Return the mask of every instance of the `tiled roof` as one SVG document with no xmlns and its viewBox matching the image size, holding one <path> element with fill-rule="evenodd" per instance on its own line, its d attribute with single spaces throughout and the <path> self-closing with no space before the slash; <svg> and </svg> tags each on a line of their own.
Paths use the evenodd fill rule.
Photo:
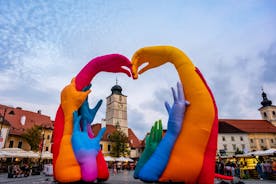
<svg viewBox="0 0 276 184">
<path fill-rule="evenodd" d="M 53 129 L 53 121 L 51 121 L 50 117 L 42 114 L 25 110 L 24 110 L 21 108 L 16 108 L 10 107 L 3 105 L 0 104 L 0 114 L 3 115 L 4 111 L 4 109 L 7 109 L 6 113 L 5 118 L 10 124 L 10 134 L 16 135 L 20 135 L 24 133 L 27 129 L 31 128 L 35 125 L 43 126 L 43 127 L 49 129 L 47 128 Z M 12 110 L 15 113 L 13 114 L 9 114 Z M 23 122 L 25 118 L 25 123 L 20 123 Z"/>
<path fill-rule="evenodd" d="M 140 148 L 142 146 L 141 141 L 140 141 L 132 130 L 133 129 L 128 128 L 128 137 L 130 145 L 132 148 Z"/>
<path fill-rule="evenodd" d="M 101 140 L 104 141 L 109 141 L 108 137 L 114 132 L 116 131 L 116 127 L 112 125 L 108 125 L 110 124 L 106 125 L 106 130 Z M 97 123 L 98 124 L 94 124 L 90 127 L 92 127 L 92 130 L 96 137 L 101 128 L 101 124 Z"/>
<path fill-rule="evenodd" d="M 219 133 L 245 133 L 245 132 L 236 127 L 232 125 L 227 123 L 228 122 L 220 121 L 219 122 Z"/>
<path fill-rule="evenodd" d="M 131 148 L 137 148 L 141 147 L 141 143 L 140 141 L 132 130 L 133 129 L 128 128 L 128 140 Z M 115 131 L 116 131 L 116 127 L 113 125 L 107 124 L 106 126 L 106 130 L 101 140 L 104 141 L 109 141 L 108 137 Z M 92 130 L 96 137 L 101 128 L 101 124 L 97 123 L 98 124 L 93 124 L 92 126 Z"/>
<path fill-rule="evenodd" d="M 276 133 L 276 127 L 272 125 L 269 121 L 263 120 L 248 120 L 230 119 L 220 119 L 219 122 L 219 133 L 235 133 L 239 132 L 252 133 Z"/>
</svg>

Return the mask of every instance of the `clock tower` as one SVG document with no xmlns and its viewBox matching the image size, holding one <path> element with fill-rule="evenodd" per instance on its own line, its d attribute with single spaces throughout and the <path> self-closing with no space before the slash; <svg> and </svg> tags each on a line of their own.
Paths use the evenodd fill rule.
<svg viewBox="0 0 276 184">
<path fill-rule="evenodd" d="M 269 121 L 272 125 L 276 126 L 276 106 L 272 105 L 272 101 L 267 98 L 267 94 L 263 91 L 262 93 L 263 101 L 261 103 L 262 107 L 260 108 L 259 109 L 260 112 L 263 120 L 265 120 Z"/>
<path fill-rule="evenodd" d="M 123 95 L 121 86 L 118 85 L 116 79 L 116 85 L 111 88 L 111 95 L 109 95 L 106 99 L 106 124 L 110 124 L 116 126 L 118 126 L 119 125 L 122 131 L 128 136 L 128 130 L 127 111 L 127 96 Z"/>
</svg>

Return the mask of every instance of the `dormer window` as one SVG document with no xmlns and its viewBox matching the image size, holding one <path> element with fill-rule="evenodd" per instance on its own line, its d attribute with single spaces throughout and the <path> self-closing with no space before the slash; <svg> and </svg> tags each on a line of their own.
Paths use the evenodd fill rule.
<svg viewBox="0 0 276 184">
<path fill-rule="evenodd" d="M 21 125 L 25 126 L 23 125 L 25 125 L 26 117 L 24 114 L 23 117 L 22 115 L 20 121 Z"/>
</svg>

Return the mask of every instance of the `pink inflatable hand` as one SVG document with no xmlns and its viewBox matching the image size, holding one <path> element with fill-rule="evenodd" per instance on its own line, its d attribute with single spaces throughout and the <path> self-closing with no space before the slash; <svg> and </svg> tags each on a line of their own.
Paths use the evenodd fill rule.
<svg viewBox="0 0 276 184">
<path fill-rule="evenodd" d="M 76 86 L 77 90 L 81 91 L 84 87 L 89 85 L 93 77 L 98 73 L 102 71 L 107 72 L 120 73 L 124 73 L 131 77 L 131 63 L 128 58 L 122 55 L 118 54 L 109 54 L 111 55 L 106 55 L 94 58 L 82 69 L 76 77 Z"/>
</svg>

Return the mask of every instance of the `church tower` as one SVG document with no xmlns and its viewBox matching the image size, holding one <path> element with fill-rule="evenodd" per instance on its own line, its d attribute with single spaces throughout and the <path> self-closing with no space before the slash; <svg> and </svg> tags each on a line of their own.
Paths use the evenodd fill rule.
<svg viewBox="0 0 276 184">
<path fill-rule="evenodd" d="M 260 112 L 263 120 L 266 120 L 270 122 L 275 126 L 276 126 L 276 106 L 272 105 L 272 101 L 268 99 L 266 94 L 263 90 L 262 95 L 263 101 L 261 103 L 262 107 L 260 108 L 259 109 Z"/>
<path fill-rule="evenodd" d="M 119 125 L 122 131 L 128 136 L 128 130 L 127 111 L 127 96 L 123 95 L 121 86 L 118 85 L 116 79 L 116 85 L 114 85 L 111 89 L 111 95 L 106 98 L 106 124 L 110 124 L 115 126 Z"/>
</svg>

